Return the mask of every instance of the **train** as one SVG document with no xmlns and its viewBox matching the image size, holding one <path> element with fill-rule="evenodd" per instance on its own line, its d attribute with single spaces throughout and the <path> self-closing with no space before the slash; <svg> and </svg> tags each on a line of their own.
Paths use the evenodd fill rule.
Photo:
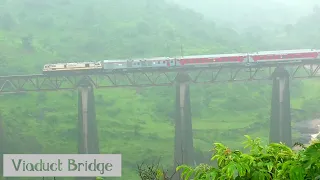
<svg viewBox="0 0 320 180">
<path fill-rule="evenodd" d="M 65 63 L 48 64 L 44 65 L 43 70 L 43 74 L 53 73 L 58 72 L 73 72 L 96 71 L 126 71 L 131 69 L 158 68 L 172 68 L 195 67 L 207 67 L 226 64 L 231 64 L 238 65 L 242 64 L 247 65 L 261 64 L 276 63 L 294 63 L 307 61 L 314 60 L 320 60 L 320 50 L 312 49 L 298 49 L 296 50 L 266 51 L 263 51 L 251 53 L 217 54 L 209 55 L 201 55 L 177 57 L 163 57 L 145 58 L 127 59 L 105 60 L 100 61 L 96 62 L 87 62 Z"/>
</svg>

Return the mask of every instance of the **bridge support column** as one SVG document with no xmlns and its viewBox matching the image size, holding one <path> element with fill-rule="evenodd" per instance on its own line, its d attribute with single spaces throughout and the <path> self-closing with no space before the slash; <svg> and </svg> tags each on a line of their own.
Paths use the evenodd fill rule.
<svg viewBox="0 0 320 180">
<path fill-rule="evenodd" d="M 78 92 L 78 133 L 79 131 L 78 140 L 78 153 L 81 154 L 99 154 L 99 144 L 97 128 L 96 119 L 95 105 L 94 94 L 94 90 L 92 86 L 88 85 L 89 86 L 83 86 L 79 87 Z M 79 180 L 93 180 L 96 178 L 76 178 Z"/>
<path fill-rule="evenodd" d="M 290 102 L 289 79 L 289 73 L 285 69 L 281 67 L 277 67 L 273 74 L 273 87 L 272 92 L 271 113 L 270 126 L 269 143 L 277 143 L 282 142 L 291 147 L 292 145 L 291 121 Z"/>
<path fill-rule="evenodd" d="M 5 152 L 4 148 L 5 146 L 4 128 L 4 125 L 1 112 L 0 110 L 0 177 L 4 176 L 3 175 L 3 155 Z"/>
<path fill-rule="evenodd" d="M 188 82 L 189 76 L 186 74 L 178 74 L 176 81 L 177 81 L 176 88 L 176 110 L 175 129 L 175 133 L 174 156 L 174 167 L 184 164 L 189 165 L 194 165 L 194 157 L 193 136 L 192 127 L 191 108 L 190 101 L 189 86 Z M 176 173 L 175 179 L 180 179 L 180 173 Z"/>
</svg>

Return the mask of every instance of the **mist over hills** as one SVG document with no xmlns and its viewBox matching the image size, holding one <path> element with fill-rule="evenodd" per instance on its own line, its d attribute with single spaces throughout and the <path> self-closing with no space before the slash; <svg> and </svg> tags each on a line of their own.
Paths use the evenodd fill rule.
<svg viewBox="0 0 320 180">
<path fill-rule="evenodd" d="M 264 5 L 272 1 L 234 0 L 211 1 L 207 0 L 168 0 L 168 4 L 161 0 L 54 0 L 50 1 L 32 0 L 1 0 L 0 5 L 0 76 L 24 74 L 39 74 L 46 63 L 85 61 L 138 57 L 177 56 L 181 55 L 181 45 L 184 55 L 227 53 L 300 48 L 320 48 L 320 11 L 313 13 L 311 1 L 296 14 L 295 9 L 274 4 Z M 123 153 L 123 180 L 137 180 L 136 163 L 145 160 L 152 160 L 161 156 L 163 164 L 168 167 L 172 166 L 174 137 L 174 111 L 175 87 L 154 87 L 141 89 L 101 89 L 95 91 L 98 127 L 101 153 Z M 271 89 L 270 83 L 260 82 L 251 83 L 232 83 L 203 85 L 191 85 L 191 100 L 195 148 L 200 160 L 206 159 L 213 142 L 222 142 L 234 149 L 242 147 L 241 142 L 245 133 L 253 137 L 261 137 L 264 142 L 268 142 L 270 111 Z M 77 153 L 77 91 L 61 91 L 59 92 L 42 92 L 22 94 L 0 95 L 0 103 L 6 134 L 5 152 L 16 153 Z M 292 108 L 302 110 L 293 114 L 293 122 L 299 122 L 311 118 L 314 113 L 319 112 L 320 85 L 314 81 L 293 81 L 291 90 Z M 289 5 L 296 7 L 302 5 L 301 1 L 295 1 Z M 299 134 L 295 134 L 295 138 L 299 139 Z M 288 25 L 292 20 L 297 22 Z M 173 6 L 172 1 L 179 4 Z"/>
<path fill-rule="evenodd" d="M 315 6 L 320 4 L 320 2 L 316 0 L 307 0 L 303 1 L 297 0 L 230 0 L 219 1 L 215 0 L 166 0 L 169 2 L 175 3 L 180 5 L 184 7 L 192 9 L 217 23 L 226 25 L 234 28 L 238 30 L 242 30 L 248 27 L 255 26 L 260 26 L 267 29 L 288 24 L 294 23 L 301 17 L 306 16 L 312 12 Z"/>
</svg>

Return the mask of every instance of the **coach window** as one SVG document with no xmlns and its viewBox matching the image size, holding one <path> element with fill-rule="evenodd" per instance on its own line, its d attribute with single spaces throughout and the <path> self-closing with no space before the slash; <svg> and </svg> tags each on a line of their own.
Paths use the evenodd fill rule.
<svg viewBox="0 0 320 180">
<path fill-rule="evenodd" d="M 158 61 L 158 64 L 160 64 L 160 61 Z"/>
</svg>

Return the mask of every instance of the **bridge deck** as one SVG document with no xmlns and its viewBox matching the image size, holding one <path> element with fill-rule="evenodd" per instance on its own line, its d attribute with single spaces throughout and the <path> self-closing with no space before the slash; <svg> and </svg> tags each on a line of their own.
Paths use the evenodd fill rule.
<svg viewBox="0 0 320 180">
<path fill-rule="evenodd" d="M 190 83 L 210 83 L 221 82 L 244 81 L 266 80 L 270 79 L 274 69 L 280 64 L 270 64 L 263 66 L 225 66 L 207 67 L 187 68 L 165 69 L 149 69 L 112 72 L 100 72 L 87 74 L 83 73 L 73 73 L 63 74 L 59 73 L 47 75 L 41 74 L 24 75 L 0 76 L 0 94 L 11 93 L 15 93 L 35 91 L 47 91 L 68 90 L 72 90 L 84 84 L 88 83 L 97 88 L 130 87 L 166 86 L 170 86 L 176 83 L 176 79 L 179 74 L 184 74 L 188 78 Z M 289 71 L 291 78 L 306 78 L 317 77 L 319 76 L 318 72 L 320 68 L 320 62 L 314 62 L 316 63 L 300 64 L 282 64 L 281 66 L 286 67 Z"/>
</svg>

